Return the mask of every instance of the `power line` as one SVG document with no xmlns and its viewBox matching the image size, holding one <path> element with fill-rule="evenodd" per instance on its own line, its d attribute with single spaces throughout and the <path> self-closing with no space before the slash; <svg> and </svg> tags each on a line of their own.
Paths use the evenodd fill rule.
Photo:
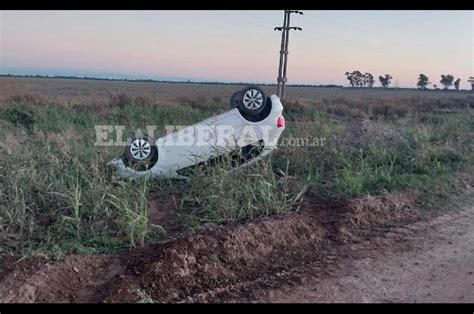
<svg viewBox="0 0 474 314">
<path fill-rule="evenodd" d="M 271 21 L 267 19 L 262 17 L 258 17 L 255 15 L 254 15 L 247 11 L 242 11 L 242 13 L 247 15 L 248 16 L 253 17 L 251 18 L 256 19 L 260 22 L 262 22 L 266 24 L 267 25 L 271 25 L 273 28 L 273 26 L 275 23 L 275 21 Z"/>
<path fill-rule="evenodd" d="M 250 22 L 251 21 L 252 21 L 251 24 L 256 25 L 260 27 L 264 27 L 267 28 L 267 26 L 263 24 L 265 22 L 261 19 L 260 19 L 253 15 L 251 15 L 248 13 L 243 11 L 241 12 L 237 12 L 242 15 L 242 14 L 245 15 L 245 19 Z"/>
<path fill-rule="evenodd" d="M 280 98 L 285 99 L 286 96 L 287 68 L 288 50 L 290 30 L 297 30 L 302 31 L 302 27 L 294 27 L 290 26 L 290 20 L 291 14 L 304 14 L 300 11 L 296 10 L 284 10 L 284 17 L 283 26 L 279 27 L 275 27 L 274 29 L 282 32 L 279 67 L 277 82 L 277 93 Z"/>
<path fill-rule="evenodd" d="M 266 28 L 267 27 L 262 24 L 258 23 L 253 22 L 255 21 L 250 22 L 247 18 L 247 20 L 241 18 L 235 17 L 235 16 L 228 13 L 224 13 L 220 11 L 215 11 L 215 12 L 224 16 L 229 17 L 239 22 L 243 23 L 247 25 L 252 24 L 252 25 L 264 28 Z"/>
</svg>

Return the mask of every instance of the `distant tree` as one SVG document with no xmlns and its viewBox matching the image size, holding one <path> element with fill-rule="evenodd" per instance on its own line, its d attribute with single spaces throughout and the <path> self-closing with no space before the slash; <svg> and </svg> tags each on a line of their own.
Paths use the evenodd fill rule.
<svg viewBox="0 0 474 314">
<path fill-rule="evenodd" d="M 366 72 L 363 76 L 363 82 L 364 86 L 371 88 L 372 88 L 375 81 L 373 75 L 370 73 Z"/>
<path fill-rule="evenodd" d="M 383 88 L 387 88 L 390 84 L 391 83 L 391 79 L 393 79 L 393 77 L 391 75 L 387 74 L 384 75 L 386 76 L 379 76 L 379 80 Z"/>
<path fill-rule="evenodd" d="M 356 85 L 358 87 L 362 87 L 364 84 L 364 75 L 359 71 L 355 71 Z"/>
<path fill-rule="evenodd" d="M 355 81 L 352 73 L 348 72 L 345 72 L 346 77 L 349 81 L 349 83 L 351 86 L 352 87 L 356 86 L 355 85 Z"/>
<path fill-rule="evenodd" d="M 424 74 L 419 74 L 419 76 L 417 84 L 418 88 L 422 89 L 426 89 L 429 84 L 431 84 L 431 82 L 429 82 L 429 78 Z"/>
<path fill-rule="evenodd" d="M 438 89 L 437 85 L 435 84 L 433 84 L 433 89 Z"/>
<path fill-rule="evenodd" d="M 454 80 L 454 76 L 450 74 L 446 75 L 442 74 L 441 77 L 440 83 L 443 85 L 445 90 L 448 90 L 450 86 L 452 86 Z"/>
<path fill-rule="evenodd" d="M 458 79 L 454 81 L 454 85 L 456 90 L 459 91 L 461 79 L 459 77 Z"/>
<path fill-rule="evenodd" d="M 364 84 L 364 76 L 360 71 L 356 70 L 357 71 L 347 72 L 345 74 L 350 83 L 351 87 L 362 87 Z"/>
</svg>

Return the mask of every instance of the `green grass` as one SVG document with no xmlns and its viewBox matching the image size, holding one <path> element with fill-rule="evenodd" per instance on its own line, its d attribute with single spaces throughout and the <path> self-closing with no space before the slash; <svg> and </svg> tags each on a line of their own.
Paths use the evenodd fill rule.
<svg viewBox="0 0 474 314">
<path fill-rule="evenodd" d="M 284 213 L 297 208 L 308 185 L 303 182 L 294 182 L 284 173 L 278 176 L 273 170 L 271 158 L 266 158 L 259 162 L 242 168 L 233 168 L 230 159 L 218 165 L 199 168 L 193 174 L 181 200 L 180 213 L 189 227 L 193 228 L 207 222 L 211 222 L 220 224 L 224 223 L 254 219 L 258 217 Z"/>
<path fill-rule="evenodd" d="M 22 254 L 36 254 L 54 251 L 56 255 L 62 255 L 61 251 L 77 253 L 110 251 L 128 246 L 142 245 L 148 237 L 153 237 L 155 233 L 163 234 L 160 227 L 148 224 L 147 197 L 149 184 L 124 182 L 115 185 L 107 179 L 106 163 L 121 153 L 121 148 L 94 146 L 95 138 L 94 124 L 118 124 L 124 116 L 135 123 L 124 124 L 131 129 L 158 121 L 162 127 L 165 123 L 188 124 L 201 120 L 208 115 L 204 111 L 188 107 L 176 108 L 163 107 L 157 110 L 153 107 L 89 108 L 85 106 L 73 107 L 54 105 L 37 106 L 26 103 L 11 103 L 0 108 L 1 125 L 0 142 L 0 228 L 0 251 Z"/>
<path fill-rule="evenodd" d="M 216 99 L 208 106 L 182 100 L 179 105 L 139 104 L 129 103 L 99 106 L 33 103 L 26 98 L 18 98 L 16 102 L 0 104 L 0 245 L 0 253 L 10 253 L 21 256 L 44 254 L 59 258 L 69 253 L 84 254 L 115 251 L 129 247 L 145 245 L 148 241 L 165 237 L 164 229 L 150 223 L 148 202 L 151 192 L 165 197 L 178 196 L 179 217 L 185 227 L 192 229 L 206 222 L 221 224 L 246 221 L 295 209 L 306 194 L 323 199 L 342 199 L 408 188 L 423 188 L 439 180 L 449 180 L 454 171 L 473 166 L 474 114 L 467 103 L 447 98 L 431 103 L 418 99 L 407 100 L 405 104 L 391 103 L 386 99 L 377 100 L 336 100 L 326 101 L 300 100 L 286 105 L 287 126 L 282 141 L 292 138 L 307 138 L 309 145 L 291 146 L 282 144 L 273 155 L 249 167 L 230 171 L 228 163 L 197 171 L 188 183 L 126 182 L 112 183 L 107 176 L 106 163 L 121 153 L 122 147 L 95 147 L 95 125 L 117 124 L 126 126 L 125 135 L 147 125 L 158 125 L 156 137 L 164 133 L 164 125 L 188 125 L 213 115 L 222 99 Z M 362 117 L 369 123 L 388 130 L 401 130 L 391 141 L 377 132 L 366 134 L 349 143 L 345 139 L 351 132 L 351 124 L 357 117 Z M 438 113 L 438 108 L 451 109 L 453 113 Z"/>
<path fill-rule="evenodd" d="M 474 158 L 473 148 L 474 118 L 472 109 L 460 109 L 455 113 L 447 114 L 421 113 L 426 119 L 421 119 L 418 112 L 398 119 L 382 116 L 377 117 L 374 122 L 390 130 L 400 130 L 401 135 L 396 137 L 388 144 L 388 140 L 379 134 L 367 133 L 359 138 L 359 143 L 345 143 L 343 137 L 358 130 L 351 130 L 350 122 L 354 119 L 346 120 L 346 117 L 336 119 L 323 115 L 313 115 L 309 122 L 307 116 L 295 118 L 295 122 L 284 134 L 288 137 L 322 137 L 326 139 L 324 146 L 280 147 L 276 157 L 277 163 L 281 166 L 290 161 L 290 174 L 301 177 L 307 175 L 309 170 L 316 173 L 318 180 L 312 185 L 311 190 L 316 196 L 323 198 L 348 198 L 405 188 L 422 186 L 436 177 L 451 173 L 473 164 Z"/>
</svg>

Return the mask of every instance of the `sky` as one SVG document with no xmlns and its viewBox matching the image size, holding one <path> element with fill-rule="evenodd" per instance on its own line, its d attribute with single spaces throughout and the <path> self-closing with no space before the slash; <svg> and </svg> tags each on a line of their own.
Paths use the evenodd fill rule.
<svg viewBox="0 0 474 314">
<path fill-rule="evenodd" d="M 272 29 L 282 24 L 283 11 L 214 11 L 0 11 L 0 73 L 86 76 L 124 78 L 147 78 L 156 79 L 275 83 L 277 78 L 281 33 Z M 346 71 L 358 70 L 371 73 L 376 77 L 389 72 L 394 78 L 391 85 L 401 87 L 415 87 L 419 73 L 427 74 L 432 82 L 439 85 L 440 74 L 452 74 L 461 80 L 461 88 L 469 88 L 468 77 L 474 75 L 474 11 L 317 11 L 305 10 L 303 15 L 292 15 L 291 26 L 301 26 L 303 31 L 292 31 L 290 37 L 288 63 L 288 84 L 330 84 L 347 85 Z"/>
</svg>

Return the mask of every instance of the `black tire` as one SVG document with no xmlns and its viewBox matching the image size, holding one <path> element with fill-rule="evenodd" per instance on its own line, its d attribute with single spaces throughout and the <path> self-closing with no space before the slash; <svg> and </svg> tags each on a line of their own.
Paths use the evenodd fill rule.
<svg viewBox="0 0 474 314">
<path fill-rule="evenodd" d="M 133 137 L 129 144 L 125 148 L 123 156 L 123 160 L 126 165 L 131 168 L 137 171 L 144 171 L 148 170 L 154 166 L 158 160 L 158 151 L 155 140 L 150 136 L 144 134 L 137 137 Z"/>
<path fill-rule="evenodd" d="M 248 86 L 242 90 L 239 99 L 239 109 L 244 113 L 250 115 L 257 115 L 262 112 L 265 107 L 266 103 L 266 96 L 262 89 L 258 87 L 254 86 Z"/>
<path fill-rule="evenodd" d="M 232 96 L 230 100 L 230 109 L 239 108 L 240 106 L 242 94 L 242 91 L 240 90 L 236 92 L 232 95 Z"/>
</svg>

